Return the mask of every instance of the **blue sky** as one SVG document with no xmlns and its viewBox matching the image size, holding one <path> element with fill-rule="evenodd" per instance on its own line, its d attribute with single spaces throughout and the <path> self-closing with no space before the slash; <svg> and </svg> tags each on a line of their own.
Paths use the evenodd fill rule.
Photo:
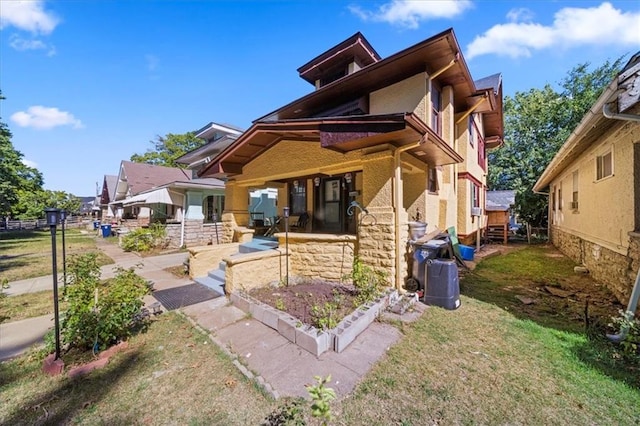
<svg viewBox="0 0 640 426">
<path fill-rule="evenodd" d="M 313 90 L 295 71 L 299 66 L 360 30 L 383 58 L 423 40 L 452 26 L 474 79 L 502 72 L 505 95 L 558 83 L 573 66 L 587 61 L 594 66 L 640 51 L 640 3 L 636 1 L 412 1 L 392 0 L 370 1 L 292 1 L 164 1 L 142 0 L 120 1 L 36 1 L 0 0 L 0 88 L 6 99 L 0 103 L 0 119 L 11 127 L 13 146 L 24 154 L 24 159 L 43 173 L 46 189 L 67 191 L 79 196 L 94 195 L 105 174 L 117 174 L 120 161 L 150 149 L 155 136 L 196 130 L 211 121 L 248 128 L 252 121 Z"/>
</svg>

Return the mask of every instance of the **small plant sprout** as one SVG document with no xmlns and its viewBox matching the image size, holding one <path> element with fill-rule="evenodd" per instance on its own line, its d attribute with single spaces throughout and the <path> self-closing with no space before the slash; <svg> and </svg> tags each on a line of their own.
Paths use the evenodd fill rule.
<svg viewBox="0 0 640 426">
<path fill-rule="evenodd" d="M 330 402 L 336 398 L 335 390 L 325 385 L 331 381 L 331 374 L 325 378 L 318 376 L 313 376 L 317 383 L 314 385 L 307 385 L 306 388 L 312 400 L 311 413 L 313 417 L 321 419 L 322 425 L 326 425 L 332 420 L 332 416 Z"/>
</svg>

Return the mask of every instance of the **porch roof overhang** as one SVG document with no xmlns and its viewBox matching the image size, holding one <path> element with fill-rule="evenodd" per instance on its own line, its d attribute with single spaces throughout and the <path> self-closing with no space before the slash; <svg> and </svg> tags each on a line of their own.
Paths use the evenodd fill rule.
<svg viewBox="0 0 640 426">
<path fill-rule="evenodd" d="M 182 206 L 184 202 L 184 195 L 182 194 L 171 191 L 167 188 L 161 188 L 142 193 L 122 201 L 123 206 L 145 205 L 156 204 L 165 204 Z"/>
<path fill-rule="evenodd" d="M 343 153 L 385 145 L 398 148 L 418 142 L 423 143 L 406 151 L 419 160 L 433 166 L 450 164 L 463 162 L 463 158 L 438 135 L 413 113 L 401 113 L 397 114 L 351 116 L 257 122 L 230 147 L 200 173 L 201 177 L 230 177 L 241 173 L 244 166 L 281 140 L 290 140 L 320 142 L 321 147 Z"/>
</svg>

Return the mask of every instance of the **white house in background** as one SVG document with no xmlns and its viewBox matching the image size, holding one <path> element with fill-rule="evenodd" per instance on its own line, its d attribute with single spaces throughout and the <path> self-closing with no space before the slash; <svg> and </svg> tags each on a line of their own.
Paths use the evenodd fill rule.
<svg viewBox="0 0 640 426">
<path fill-rule="evenodd" d="M 622 302 L 632 293 L 632 285 L 640 267 L 640 52 L 638 52 L 606 89 L 566 141 L 535 184 L 534 191 L 547 193 L 549 197 L 550 236 L 552 243 L 574 260 L 586 266 L 594 278 L 608 286 Z"/>
<path fill-rule="evenodd" d="M 129 229 L 149 226 L 150 223 L 162 223 L 166 225 L 170 246 L 175 247 L 211 244 L 216 241 L 215 236 L 219 234 L 214 221 L 216 210 L 220 211 L 224 206 L 224 183 L 216 178 L 192 179 L 190 170 L 126 161 L 122 161 L 116 183 L 114 199 L 109 205 L 114 209 L 116 218 L 125 227 Z"/>
</svg>

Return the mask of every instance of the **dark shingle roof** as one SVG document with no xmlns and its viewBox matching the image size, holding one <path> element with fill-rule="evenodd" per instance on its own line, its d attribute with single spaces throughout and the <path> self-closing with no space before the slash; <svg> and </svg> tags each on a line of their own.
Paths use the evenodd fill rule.
<svg viewBox="0 0 640 426">
<path fill-rule="evenodd" d="M 136 163 L 123 160 L 122 165 L 123 171 L 126 178 L 130 193 L 132 195 L 163 185 L 173 182 L 182 181 L 191 181 L 191 176 L 190 172 L 177 168 L 153 165 L 144 163 Z"/>
</svg>

